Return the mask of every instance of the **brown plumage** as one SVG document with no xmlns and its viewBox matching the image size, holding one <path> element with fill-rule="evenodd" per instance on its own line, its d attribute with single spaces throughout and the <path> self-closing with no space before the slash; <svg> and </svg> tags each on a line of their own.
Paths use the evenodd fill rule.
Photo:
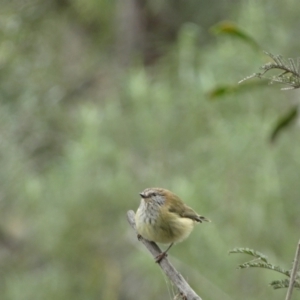
<svg viewBox="0 0 300 300">
<path fill-rule="evenodd" d="M 166 251 L 159 255 L 156 261 L 160 261 L 173 244 L 181 241 L 188 237 L 194 226 L 195 222 L 203 223 L 203 221 L 210 222 L 210 220 L 196 213 L 193 209 L 188 206 L 176 195 L 170 191 L 162 188 L 147 188 L 140 194 L 142 198 L 140 205 L 136 213 L 135 219 L 138 233 L 143 237 L 148 240 L 161 243 L 171 244 Z"/>
</svg>

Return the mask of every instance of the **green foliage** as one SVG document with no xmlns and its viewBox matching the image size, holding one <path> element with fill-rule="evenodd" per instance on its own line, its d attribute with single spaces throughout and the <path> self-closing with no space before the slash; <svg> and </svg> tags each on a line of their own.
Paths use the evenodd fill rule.
<svg viewBox="0 0 300 300">
<path fill-rule="evenodd" d="M 254 267 L 257 268 L 263 268 L 275 271 L 283 274 L 289 276 L 290 274 L 290 272 L 283 269 L 278 266 L 275 266 L 271 264 L 267 263 L 262 263 L 248 262 L 240 265 L 239 268 L 243 269 L 244 268 Z"/>
<path fill-rule="evenodd" d="M 267 256 L 259 252 L 252 249 L 246 248 L 235 248 L 232 250 L 228 252 L 231 253 L 240 253 L 247 254 L 255 258 L 255 260 L 240 264 L 238 267 L 239 269 L 252 268 L 259 268 L 266 269 L 280 273 L 288 277 L 292 276 L 291 275 L 291 271 L 290 270 L 286 270 L 279 266 L 274 265 L 268 262 L 268 260 Z M 289 279 L 285 279 L 283 280 L 276 280 L 271 282 L 270 285 L 275 289 L 283 288 L 287 288 L 289 285 Z M 294 287 L 298 289 L 300 288 L 300 282 L 299 280 L 295 280 Z M 263 262 L 257 262 L 257 260 L 261 260 Z"/>
<path fill-rule="evenodd" d="M 171 189 L 189 205 L 212 220 L 210 226 L 197 226 L 189 239 L 171 249 L 170 259 L 197 292 L 205 299 L 272 299 L 273 290 L 262 292 L 259 283 L 270 278 L 265 273 L 246 278 L 231 272 L 232 266 L 226 257 L 227 246 L 245 242 L 264 249 L 268 248 L 279 262 L 294 249 L 289 242 L 299 236 L 299 181 L 296 175 L 300 167 L 298 130 L 293 128 L 271 149 L 264 139 L 274 126 L 279 111 L 289 111 L 288 101 L 282 101 L 282 95 L 270 88 L 261 89 L 239 86 L 244 92 L 223 93 L 224 101 L 207 101 L 207 94 L 216 86 L 232 86 L 257 63 L 257 54 L 241 39 L 222 38 L 208 42 L 207 28 L 220 19 L 232 18 L 261 44 L 267 43 L 283 52 L 298 50 L 293 29 L 298 21 L 298 1 L 274 5 L 270 0 L 261 2 L 243 1 L 238 5 L 217 1 L 199 6 L 199 1 L 183 2 L 148 2 L 142 9 L 145 33 L 144 37 L 161 56 L 145 67 L 142 63 L 143 52 L 135 56 L 132 63 L 123 68 L 119 64 L 115 30 L 117 24 L 116 1 L 52 1 L 30 0 L 25 2 L 7 1 L 1 6 L 0 93 L 0 300 L 55 299 L 135 299 L 142 294 L 144 300 L 173 298 L 173 289 L 147 254 L 140 248 L 135 236 L 126 221 L 126 211 L 138 208 L 139 192 L 150 186 L 160 186 Z"/>
<path fill-rule="evenodd" d="M 256 50 L 260 49 L 260 47 L 253 37 L 251 35 L 247 33 L 241 28 L 236 24 L 230 21 L 223 21 L 211 27 L 211 32 L 215 34 L 216 35 L 227 35 L 240 39 L 251 46 Z"/>
<path fill-rule="evenodd" d="M 249 248 L 235 248 L 232 250 L 228 252 L 231 253 L 244 253 L 253 256 L 253 257 L 263 261 L 264 263 L 268 263 L 267 258 L 268 257 L 260 252 L 253 250 Z"/>
<path fill-rule="evenodd" d="M 285 279 L 281 280 L 276 280 L 271 282 L 270 285 L 275 289 L 288 288 L 289 284 L 289 279 Z M 295 281 L 294 284 L 294 288 L 299 289 L 300 289 L 300 285 L 299 281 Z"/>
<path fill-rule="evenodd" d="M 243 93 L 248 92 L 256 88 L 265 86 L 265 82 L 260 81 L 262 82 L 252 82 L 241 85 L 235 84 L 220 85 L 216 87 L 209 91 L 207 95 L 208 95 L 209 99 L 214 100 L 224 99 L 225 96 L 229 96 L 232 94 L 236 94 L 238 93 L 242 95 Z"/>
<path fill-rule="evenodd" d="M 296 61 L 291 58 L 288 59 L 288 63 L 281 55 L 274 55 L 265 51 L 265 54 L 271 57 L 274 61 L 274 63 L 269 63 L 265 64 L 260 68 L 264 71 L 260 73 L 255 73 L 239 82 L 240 83 L 244 81 L 255 77 L 260 78 L 268 78 L 264 76 L 268 71 L 273 70 L 279 70 L 284 71 L 277 75 L 273 76 L 269 78 L 271 84 L 275 82 L 291 86 L 288 88 L 283 88 L 283 90 L 292 89 L 296 89 L 300 87 L 300 57 Z"/>
<path fill-rule="evenodd" d="M 271 142 L 274 142 L 279 134 L 282 130 L 287 129 L 288 126 L 292 125 L 297 118 L 298 114 L 298 107 L 292 107 L 285 115 L 281 116 L 280 117 L 276 123 L 270 138 Z"/>
<path fill-rule="evenodd" d="M 280 55 L 274 55 L 270 53 L 264 52 L 274 60 L 274 63 L 269 63 L 265 64 L 260 68 L 264 71 L 261 73 L 256 73 L 238 82 L 241 83 L 245 81 L 254 77 L 267 79 L 265 75 L 268 71 L 273 70 L 279 70 L 284 71 L 278 75 L 275 75 L 269 78 L 271 84 L 275 82 L 291 86 L 287 88 L 282 88 L 282 90 L 296 89 L 300 87 L 300 58 L 297 59 L 297 62 L 289 57 L 288 62 Z M 298 106 L 294 104 L 289 110 L 288 113 L 279 117 L 273 130 L 270 137 L 270 141 L 274 142 L 275 140 L 282 131 L 287 129 L 298 117 Z"/>
</svg>

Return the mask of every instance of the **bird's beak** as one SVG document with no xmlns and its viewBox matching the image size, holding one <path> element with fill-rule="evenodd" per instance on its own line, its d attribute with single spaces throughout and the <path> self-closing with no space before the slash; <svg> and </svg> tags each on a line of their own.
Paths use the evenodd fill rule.
<svg viewBox="0 0 300 300">
<path fill-rule="evenodd" d="M 143 193 L 138 194 L 144 199 L 146 198 L 146 195 Z"/>
</svg>

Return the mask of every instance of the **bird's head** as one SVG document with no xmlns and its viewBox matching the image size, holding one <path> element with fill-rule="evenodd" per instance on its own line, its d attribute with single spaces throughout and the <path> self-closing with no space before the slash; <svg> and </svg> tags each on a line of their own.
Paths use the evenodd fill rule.
<svg viewBox="0 0 300 300">
<path fill-rule="evenodd" d="M 145 202 L 151 202 L 154 204 L 160 205 L 160 206 L 164 205 L 168 197 L 168 194 L 172 192 L 162 188 L 148 188 L 141 192 L 140 195 Z"/>
</svg>

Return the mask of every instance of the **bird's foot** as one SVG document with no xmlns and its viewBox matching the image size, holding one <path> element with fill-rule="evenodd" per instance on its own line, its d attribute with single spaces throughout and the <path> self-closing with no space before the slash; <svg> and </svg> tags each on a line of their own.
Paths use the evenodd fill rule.
<svg viewBox="0 0 300 300">
<path fill-rule="evenodd" d="M 174 300 L 180 300 L 178 299 L 183 300 L 187 300 L 187 297 L 183 294 L 185 293 L 181 292 L 179 293 L 175 296 Z"/>
<path fill-rule="evenodd" d="M 164 258 L 167 257 L 167 253 L 165 252 L 161 252 L 163 253 L 158 254 L 155 259 L 155 262 L 158 263 Z"/>
</svg>

